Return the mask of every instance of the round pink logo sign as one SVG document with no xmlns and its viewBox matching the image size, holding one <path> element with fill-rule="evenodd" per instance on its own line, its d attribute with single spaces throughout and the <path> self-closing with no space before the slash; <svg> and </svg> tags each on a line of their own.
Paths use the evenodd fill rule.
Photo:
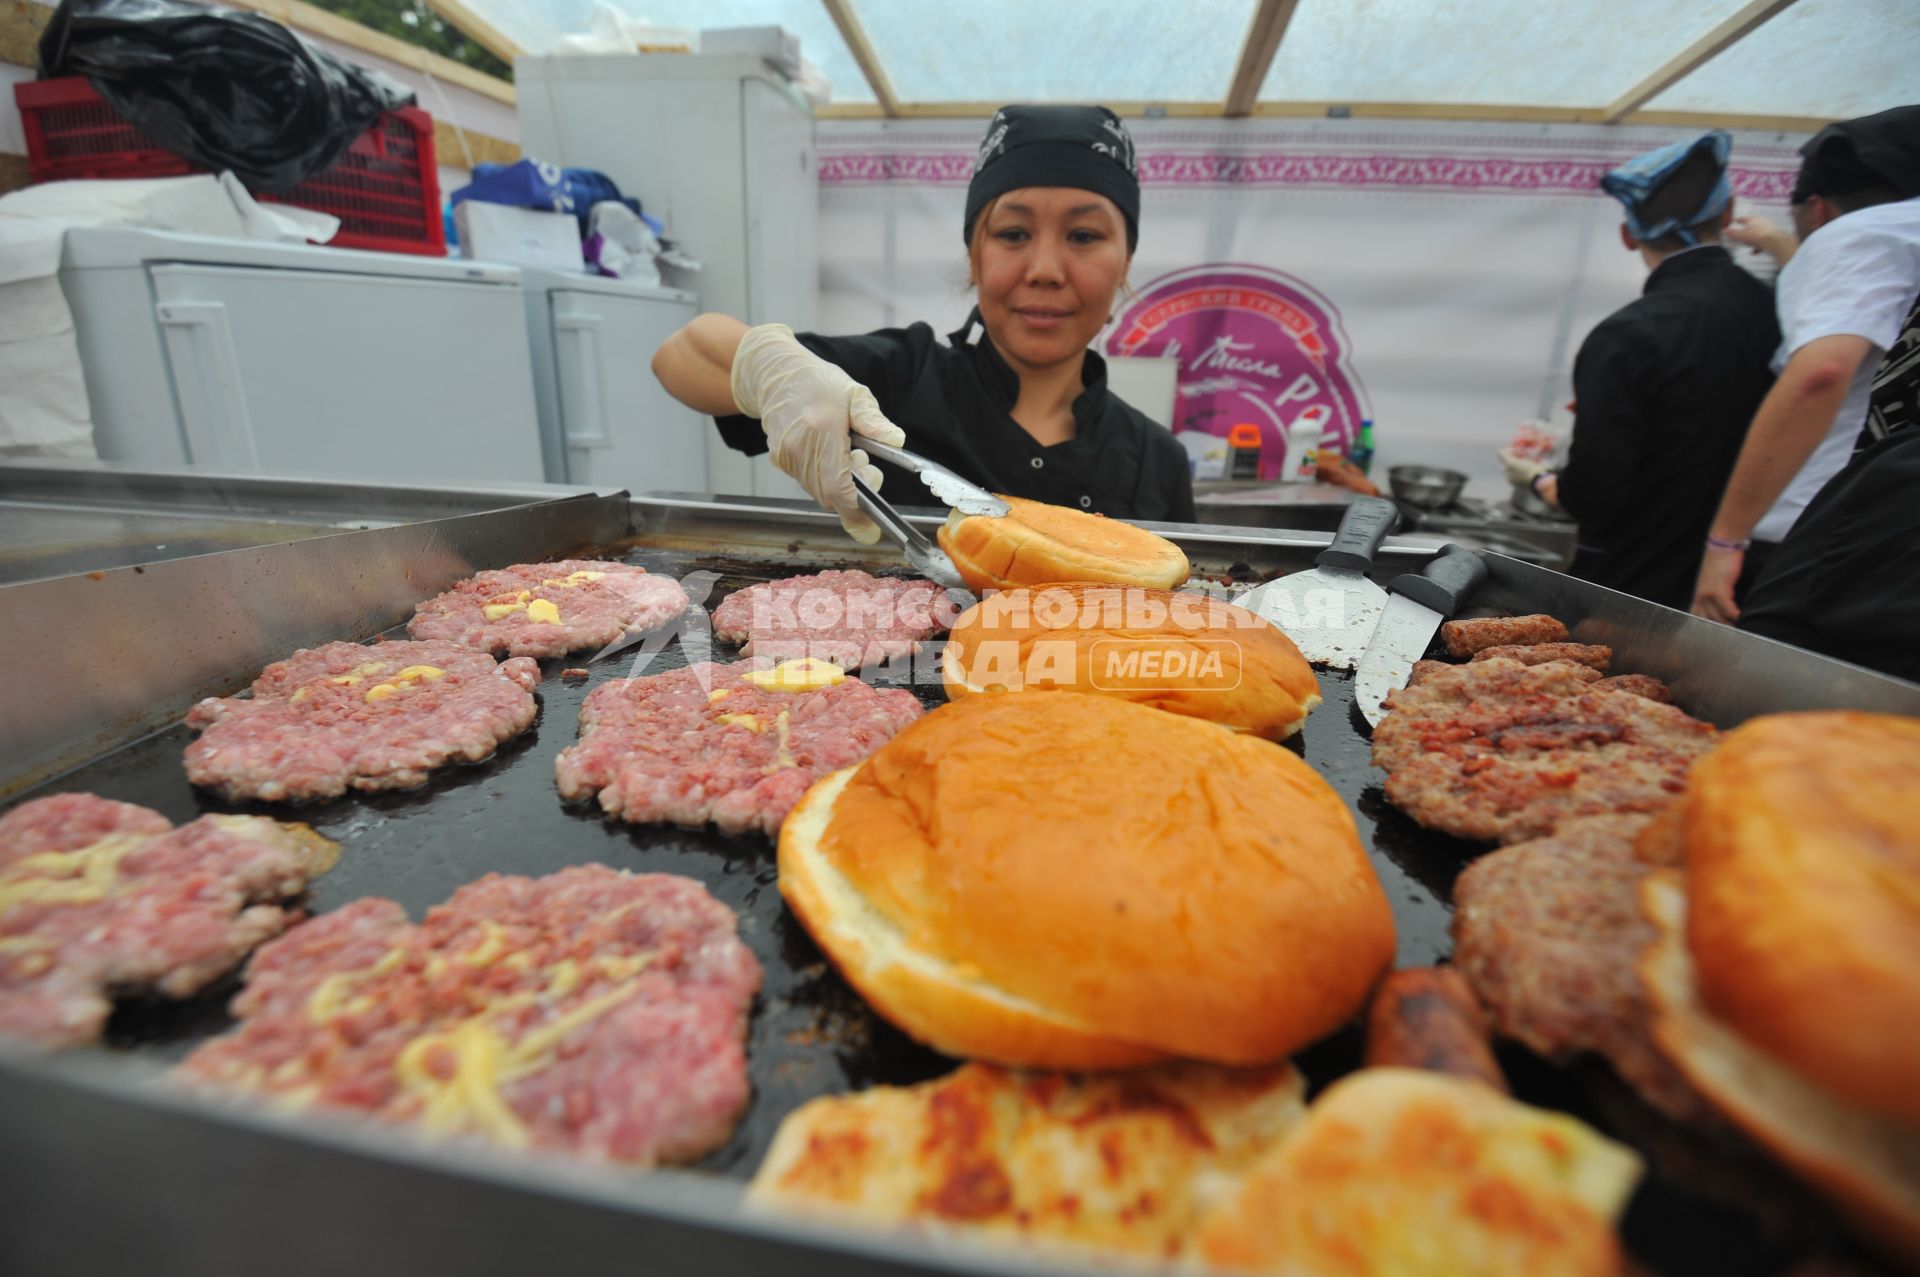
<svg viewBox="0 0 1920 1277">
<path fill-rule="evenodd" d="M 1277 479 L 1286 449 L 1286 430 L 1303 421 L 1324 430 L 1322 446 L 1347 452 L 1370 410 L 1351 362 L 1351 347 L 1335 307 L 1317 291 L 1288 274 L 1251 265 L 1211 264 L 1167 274 L 1149 283 L 1121 314 L 1105 346 L 1106 355 L 1179 359 L 1174 431 L 1227 436 L 1234 424 L 1253 423 L 1261 433 L 1260 476 Z"/>
</svg>

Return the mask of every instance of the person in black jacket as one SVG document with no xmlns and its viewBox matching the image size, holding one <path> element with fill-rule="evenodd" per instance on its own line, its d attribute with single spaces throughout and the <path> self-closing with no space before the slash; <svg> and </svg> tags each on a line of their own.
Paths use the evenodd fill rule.
<svg viewBox="0 0 1920 1277">
<path fill-rule="evenodd" d="M 1867 424 L 1854 457 L 1809 503 L 1755 584 L 1737 622 L 1739 628 L 1920 683 L 1920 529 L 1920 297 L 1916 300 L 1872 382 Z M 1920 148 L 1916 148 L 1913 180 L 1920 183 Z"/>
<path fill-rule="evenodd" d="M 1650 152 L 1607 174 L 1601 185 L 1627 209 L 1620 239 L 1651 268 L 1642 296 L 1603 321 L 1584 341 L 1574 363 L 1575 421 L 1568 462 L 1556 473 L 1503 454 L 1510 475 L 1574 516 L 1581 524 L 1571 574 L 1671 607 L 1688 608 L 1708 528 L 1750 421 L 1774 380 L 1768 366 L 1781 340 L 1770 291 L 1734 261 L 1718 241 L 1733 212 L 1725 168 L 1731 140 L 1717 129 L 1693 141 Z"/>
<path fill-rule="evenodd" d="M 1132 140 L 1118 117 L 1103 107 L 1009 106 L 996 113 L 983 142 L 967 195 L 963 232 L 978 302 L 966 326 L 941 344 L 926 323 L 854 336 L 797 335 L 782 323 L 749 327 L 728 315 L 702 314 L 662 345 L 652 364 L 667 391 L 701 412 L 713 414 L 727 444 L 750 455 L 764 451 L 862 541 L 872 543 L 880 531 L 859 509 L 851 476 L 856 472 L 903 504 L 930 504 L 920 483 L 896 468 L 871 462 L 853 435 L 911 449 L 994 491 L 1129 519 L 1192 522 L 1194 511 L 1188 454 L 1169 432 L 1107 390 L 1104 360 L 1088 347 L 1108 321 L 1138 240 L 1139 186 Z"/>
</svg>

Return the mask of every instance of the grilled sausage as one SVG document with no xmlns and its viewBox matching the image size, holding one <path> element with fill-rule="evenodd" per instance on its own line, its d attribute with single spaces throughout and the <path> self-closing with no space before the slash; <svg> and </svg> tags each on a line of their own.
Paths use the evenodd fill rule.
<svg viewBox="0 0 1920 1277">
<path fill-rule="evenodd" d="M 1366 1061 L 1369 1067 L 1409 1067 L 1476 1078 L 1505 1093 L 1508 1085 L 1492 1052 L 1486 1018 L 1461 973 L 1449 967 L 1403 969 L 1389 975 L 1376 994 L 1369 1010 Z"/>
<path fill-rule="evenodd" d="M 1547 642 L 1538 644 L 1498 645 L 1482 648 L 1470 659 L 1475 663 L 1502 657 L 1516 660 L 1525 665 L 1539 665 L 1562 660 L 1576 663 L 1604 672 L 1612 661 L 1612 647 L 1568 642 Z"/>
<path fill-rule="evenodd" d="M 1440 633 L 1448 654 L 1456 658 L 1469 657 L 1486 648 L 1501 645 L 1524 645 L 1565 641 L 1569 636 L 1565 625 L 1550 615 L 1535 614 L 1526 616 L 1485 618 L 1450 621 L 1441 626 Z"/>
</svg>

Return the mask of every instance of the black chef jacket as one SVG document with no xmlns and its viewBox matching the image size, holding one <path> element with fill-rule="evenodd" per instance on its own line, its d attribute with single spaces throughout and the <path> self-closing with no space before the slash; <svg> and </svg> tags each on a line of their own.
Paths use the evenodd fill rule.
<svg viewBox="0 0 1920 1277">
<path fill-rule="evenodd" d="M 846 337 L 799 334 L 801 344 L 870 389 L 883 413 L 906 433 L 905 447 L 994 492 L 1135 520 L 1193 522 L 1195 517 L 1188 454 L 1171 433 L 1107 390 L 1104 358 L 1089 349 L 1082 369 L 1084 391 L 1073 402 L 1074 438 L 1043 447 L 1010 416 L 1019 392 L 1018 376 L 995 350 L 983 327 L 978 342 L 965 341 L 976 322 L 972 319 L 943 346 L 926 323 Z M 918 478 L 890 464 L 878 463 L 884 477 L 883 495 L 900 507 L 936 504 Z M 752 456 L 768 449 L 760 422 L 740 414 L 715 419 L 727 445 Z"/>
<path fill-rule="evenodd" d="M 1809 503 L 1758 578 L 1737 622 L 1740 628 L 1920 683 L 1920 518 L 1920 353 L 1920 302 L 1916 304 L 1875 379 L 1867 444 Z"/>
<path fill-rule="evenodd" d="M 1861 452 L 1811 500 L 1755 583 L 1738 620 L 1739 628 L 1920 683 L 1920 525 L 1920 427 L 1907 427 Z"/>
<path fill-rule="evenodd" d="M 1581 524 L 1572 575 L 1678 609 L 1690 608 L 1706 536 L 1752 418 L 1774 381 L 1768 365 L 1781 340 L 1772 293 L 1719 247 L 1708 245 L 1670 256 L 1651 272 L 1641 297 L 1603 321 L 1583 342 L 1574 366 L 1576 413 L 1569 460 L 1558 477 L 1558 502 Z"/>
</svg>

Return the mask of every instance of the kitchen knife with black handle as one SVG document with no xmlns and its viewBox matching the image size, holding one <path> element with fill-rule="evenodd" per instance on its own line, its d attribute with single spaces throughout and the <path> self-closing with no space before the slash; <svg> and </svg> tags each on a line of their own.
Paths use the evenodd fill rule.
<svg viewBox="0 0 1920 1277">
<path fill-rule="evenodd" d="M 1377 726 L 1384 714 L 1382 703 L 1388 693 L 1406 686 L 1415 663 L 1423 657 L 1441 623 L 1458 610 L 1487 577 L 1487 565 L 1478 553 L 1450 543 L 1444 546 L 1419 574 L 1404 574 L 1389 584 L 1390 596 L 1360 662 L 1355 679 L 1355 702 L 1369 726 Z"/>
</svg>

